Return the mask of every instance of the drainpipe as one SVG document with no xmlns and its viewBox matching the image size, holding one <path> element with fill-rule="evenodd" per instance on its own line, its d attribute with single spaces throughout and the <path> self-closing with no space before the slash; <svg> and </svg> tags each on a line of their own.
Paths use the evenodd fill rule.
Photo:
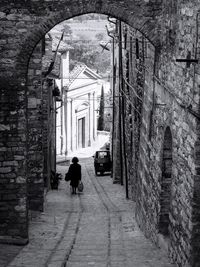
<svg viewBox="0 0 200 267">
<path fill-rule="evenodd" d="M 56 113 L 57 115 L 56 110 L 56 99 L 55 97 L 54 106 L 54 112 L 55 110 L 54 116 L 54 120 L 53 118 L 54 122 L 54 146 L 55 144 L 54 151 L 54 170 L 56 173 L 56 156 L 57 152 L 56 139 L 56 128 L 57 130 L 56 125 L 56 115 L 57 117 Z M 54 81 L 54 89 L 55 87 L 55 79 Z"/>
<path fill-rule="evenodd" d="M 60 119 L 61 133 L 61 137 L 60 135 L 61 141 L 60 153 L 62 156 L 63 152 L 63 108 L 65 107 L 61 107 L 60 114 Z M 61 57 L 61 98 L 63 103 L 64 103 L 63 94 L 63 72 L 62 59 L 62 55 Z"/>
<path fill-rule="evenodd" d="M 122 137 L 122 128 L 121 130 L 122 123 L 122 119 L 121 115 L 122 109 L 122 89 L 123 91 L 122 84 L 123 70 L 122 65 L 122 42 L 121 25 L 121 21 L 119 21 L 119 97 L 119 126 L 120 144 L 120 156 L 121 174 L 121 185 L 125 184 L 124 183 L 123 178 L 123 170 L 124 172 L 123 163 L 123 154 Z"/>
<path fill-rule="evenodd" d="M 113 152 L 114 148 L 114 144 L 113 140 L 114 136 L 115 117 L 115 79 L 115 60 L 115 40 L 114 36 L 111 35 L 107 28 L 106 27 L 107 31 L 107 35 L 111 38 L 112 38 L 112 95 L 113 99 L 112 116 L 112 156 L 111 154 L 112 160 L 112 168 L 111 177 L 113 177 L 113 158 L 114 154 Z M 107 19 L 110 23 L 112 23 L 116 25 L 116 22 L 113 22 L 108 16 Z"/>
<path fill-rule="evenodd" d="M 113 73 L 112 82 L 112 95 L 113 99 L 112 103 L 113 101 L 112 114 L 112 168 L 111 177 L 113 177 L 113 159 L 114 151 L 113 153 L 114 147 L 114 143 L 113 141 L 114 137 L 115 117 L 115 61 L 114 56 L 115 58 L 115 52 L 114 50 L 115 46 L 114 37 L 110 37 L 112 38 L 112 75 Z"/>
<path fill-rule="evenodd" d="M 124 170 L 125 178 L 125 182 L 126 196 L 127 200 L 129 198 L 128 191 L 128 184 L 127 165 L 126 148 L 126 144 L 125 125 L 125 114 L 126 114 L 124 102 L 124 94 L 125 92 L 123 91 L 124 87 L 123 70 L 122 51 L 122 33 L 121 20 L 119 23 L 119 71 L 120 79 L 119 77 L 120 87 L 120 94 L 121 98 L 119 104 L 120 102 L 120 144 L 121 160 L 121 164 L 122 168 L 121 172 L 122 178 L 123 180 L 123 172 Z M 123 155 L 124 153 L 124 160 L 123 159 L 122 153 Z M 122 132 L 121 129 L 121 123 L 122 125 Z M 123 162 L 124 162 L 124 166 L 123 167 Z M 123 148 L 123 152 L 122 150 Z"/>
<path fill-rule="evenodd" d="M 128 179 L 127 164 L 126 147 L 126 142 L 125 127 L 126 129 L 125 124 L 125 117 L 126 113 L 124 101 L 124 95 L 122 98 L 122 124 L 123 140 L 123 145 L 124 161 L 124 165 L 125 179 L 126 195 L 127 200 L 129 198 L 128 189 Z M 122 88 L 124 88 L 124 83 L 122 79 Z M 125 93 L 124 91 L 123 93 Z"/>
</svg>

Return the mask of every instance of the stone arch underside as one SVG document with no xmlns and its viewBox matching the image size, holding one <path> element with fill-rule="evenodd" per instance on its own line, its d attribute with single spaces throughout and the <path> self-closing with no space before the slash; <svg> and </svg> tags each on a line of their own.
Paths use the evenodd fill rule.
<svg viewBox="0 0 200 267">
<path fill-rule="evenodd" d="M 155 46 L 159 44 L 159 34 L 158 29 L 161 9 L 161 5 L 152 0 L 149 0 L 148 3 L 144 0 L 139 1 L 135 0 L 129 1 L 103 0 L 105 1 L 97 0 L 92 1 L 86 0 L 68 1 L 70 0 L 34 1 L 20 1 L 10 0 L 8 5 L 8 0 L 2 0 L 0 4 L 1 37 L 0 48 L 0 95 L 4 109 L 2 112 L 3 130 L 6 139 L 10 147 L 4 147 L 1 154 L 3 158 L 10 159 L 10 166 L 4 170 L 7 172 L 3 176 L 8 185 L 12 179 L 15 181 L 14 195 L 10 190 L 10 194 L 2 196 L 3 200 L 10 198 L 6 208 L 5 217 L 1 216 L 0 241 L 4 242 L 20 243 L 24 243 L 28 242 L 28 214 L 27 191 L 27 105 L 28 67 L 33 51 L 43 36 L 52 28 L 57 24 L 72 17 L 89 13 L 95 13 L 106 14 L 122 20 L 131 26 L 141 31 Z M 16 222 L 14 225 L 8 219 L 12 213 L 12 221 Z"/>
<path fill-rule="evenodd" d="M 126 23 L 142 32 L 155 46 L 159 46 L 160 40 L 159 24 L 162 8 L 162 4 L 155 3 L 155 1 L 137 1 L 136 0 L 130 1 L 122 1 L 104 0 L 89 1 L 85 0 L 81 1 L 61 1 L 59 0 L 55 1 L 40 1 L 40 3 L 29 1 L 29 4 L 23 3 L 23 6 L 19 4 L 14 4 L 4 5 L 4 1 L 0 5 L 0 11 L 7 15 L 3 17 L 10 19 L 15 20 L 25 21 L 22 32 L 20 32 L 18 37 L 19 41 L 18 52 L 16 59 L 17 68 L 24 72 L 23 67 L 28 65 L 27 61 L 30 57 L 36 45 L 46 33 L 59 23 L 63 21 L 79 15 L 90 13 L 98 13 L 112 16 L 125 22 Z M 19 14 L 22 14 L 21 19 Z M 9 10 L 12 8 L 13 11 Z"/>
</svg>

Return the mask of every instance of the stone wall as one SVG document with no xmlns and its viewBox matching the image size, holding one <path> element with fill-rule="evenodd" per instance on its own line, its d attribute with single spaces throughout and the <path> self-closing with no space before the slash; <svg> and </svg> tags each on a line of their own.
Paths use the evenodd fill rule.
<svg viewBox="0 0 200 267">
<path fill-rule="evenodd" d="M 199 110 L 199 65 L 176 63 L 175 58 L 199 57 L 199 20 L 196 15 L 200 7 L 198 0 L 191 1 L 133 0 L 129 1 L 97 0 L 67 1 L 69 0 L 26 1 L 2 0 L 0 4 L 0 29 L 1 35 L 0 46 L 0 181 L 1 202 L 0 207 L 0 240 L 23 243 L 28 241 L 28 231 L 27 180 L 32 183 L 32 177 L 36 174 L 36 179 L 42 186 L 42 166 L 39 162 L 42 158 L 40 143 L 34 148 L 32 137 L 41 142 L 41 133 L 38 128 L 34 136 L 34 123 L 31 119 L 32 108 L 40 108 L 42 94 L 40 84 L 35 85 L 38 89 L 33 101 L 28 93 L 34 94 L 33 85 L 29 83 L 31 67 L 28 71 L 28 63 L 31 55 L 36 45 L 53 26 L 59 22 L 77 15 L 93 12 L 97 12 L 110 15 L 118 18 L 141 31 L 150 41 L 147 53 L 148 57 L 144 60 L 144 66 L 150 65 L 142 74 L 143 104 L 141 112 L 142 117 L 137 120 L 136 128 L 133 124 L 134 147 L 138 146 L 135 142 L 139 138 L 139 163 L 131 154 L 131 144 L 123 153 L 129 157 L 127 161 L 130 167 L 132 160 L 136 169 L 129 172 L 128 178 L 132 188 L 129 192 L 136 200 L 138 222 L 146 234 L 153 240 L 158 243 L 159 232 L 160 198 L 161 191 L 164 133 L 168 126 L 172 134 L 172 158 L 173 162 L 172 171 L 171 209 L 169 216 L 169 230 L 170 254 L 180 267 L 189 262 L 193 266 L 200 265 L 199 252 L 199 152 L 199 124 L 196 117 Z M 42 191 L 36 188 L 35 192 L 29 189 L 29 195 L 36 199 L 37 189 L 40 197 L 35 201 L 29 201 L 29 205 L 41 209 Z M 120 146 L 123 139 L 119 139 L 119 122 L 115 121 L 116 133 L 115 147 L 116 155 L 121 156 Z M 124 181 L 120 168 L 116 173 L 117 180 Z M 35 159 L 30 170 L 27 168 L 34 156 L 30 152 L 35 150 Z M 126 144 L 131 143 L 131 136 L 127 132 Z M 115 162 L 117 169 L 122 161 L 118 157 Z M 130 94 L 131 103 L 135 103 L 135 96 Z M 35 114 L 40 126 L 39 119 L 41 115 L 39 111 Z M 130 120 L 128 109 L 126 113 L 126 122 Z M 137 170 L 137 184 L 133 174 Z M 135 74 L 140 72 L 138 68 L 134 66 Z M 28 123 L 33 124 L 28 131 Z M 132 119 L 136 117 L 131 110 Z M 115 118 L 120 117 L 118 110 Z M 30 150 L 27 150 L 31 138 Z M 36 172 L 32 171 L 36 163 Z M 34 66 L 38 64 L 36 59 Z M 135 79 L 139 85 L 139 79 Z"/>
<path fill-rule="evenodd" d="M 43 145 L 43 136 L 45 136 L 43 127 L 44 116 L 48 114 L 45 113 L 44 105 L 42 85 L 42 47 L 41 42 L 35 47 L 33 54 L 30 59 L 28 71 L 28 80 L 27 84 L 28 88 L 27 98 L 28 98 L 27 112 L 28 132 L 27 136 L 28 140 L 27 145 L 28 149 L 27 158 L 27 170 L 28 192 L 29 210 L 35 210 L 42 211 L 43 209 L 44 182 L 43 175 L 44 162 Z"/>
<path fill-rule="evenodd" d="M 0 101 L 0 242 L 25 244 L 28 240 L 27 209 L 27 195 L 26 172 L 26 136 L 25 129 L 26 125 L 25 108 L 24 103 L 25 93 L 16 86 L 16 80 L 11 80 L 7 83 L 0 81 L 1 86 Z M 14 85 L 15 91 L 12 90 Z"/>
<path fill-rule="evenodd" d="M 128 162 L 134 166 L 133 174 L 129 175 L 130 182 L 129 191 L 133 193 L 132 198 L 136 200 L 136 216 L 141 229 L 158 245 L 165 243 L 169 250 L 170 257 L 180 266 L 184 266 L 188 264 L 192 266 L 198 266 L 200 261 L 199 254 L 199 203 L 198 148 L 199 88 L 199 66 L 193 64 L 177 63 L 175 58 L 184 58 L 191 56 L 191 58 L 198 58 L 199 40 L 197 34 L 199 30 L 197 9 L 193 4 L 180 1 L 176 7 L 167 4 L 166 12 L 163 16 L 161 28 L 165 33 L 160 47 L 155 47 L 143 37 L 129 28 L 127 39 L 139 40 L 144 52 L 137 58 L 138 50 L 136 42 L 134 47 L 135 53 L 132 61 L 130 57 L 130 47 L 124 47 L 124 76 L 126 77 L 127 52 L 129 55 L 128 60 L 133 62 L 132 68 L 129 61 L 130 73 L 134 71 L 134 77 L 131 83 L 134 94 L 139 93 L 137 86 L 143 90 L 143 103 L 140 117 L 141 125 L 135 118 L 135 114 L 131 113 L 134 121 L 133 132 L 136 139 L 132 151 L 127 149 Z M 170 131 L 172 138 L 172 152 L 164 140 L 166 131 Z M 142 77 L 138 71 L 138 65 L 144 60 L 144 71 Z M 124 87 L 131 102 L 136 104 L 135 109 L 139 108 L 138 103 L 129 94 L 126 87 Z M 139 165 L 137 165 L 137 159 L 132 157 L 132 153 L 138 154 L 137 147 L 139 143 Z M 126 130 L 126 143 L 131 144 L 130 131 Z M 126 122 L 129 120 L 129 107 L 127 103 L 126 108 Z M 172 161 L 172 170 L 169 174 L 170 163 Z M 136 190 L 131 190 L 136 181 Z M 140 83 L 144 78 L 144 84 Z"/>
<path fill-rule="evenodd" d="M 29 209 L 37 211 L 43 211 L 44 197 L 44 188 L 50 189 L 50 182 L 51 170 L 55 170 L 55 99 L 53 98 L 54 80 L 48 77 L 45 77 L 44 73 L 48 70 L 52 57 L 52 40 L 47 35 L 45 45 L 42 41 L 37 44 L 30 58 L 28 72 L 28 83 L 27 81 L 28 91 L 27 95 L 28 101 L 27 111 L 28 133 L 28 141 L 27 145 L 28 149 L 27 160 L 28 195 Z"/>
<path fill-rule="evenodd" d="M 27 153 L 26 116 L 26 99 L 25 80 L 18 76 L 20 70 L 15 69 L 15 65 L 12 58 L 15 56 L 16 48 L 14 43 L 8 42 L 5 36 L 1 35 L 1 44 L 6 44 L 7 48 L 2 52 L 9 58 L 5 59 L 1 53 L 0 74 L 0 242 L 16 243 L 23 244 L 28 243 L 28 225 L 27 221 L 28 217 L 27 200 L 27 177 L 26 173 Z"/>
<path fill-rule="evenodd" d="M 56 127 L 55 123 L 56 121 L 56 108 L 55 103 L 56 97 L 53 96 L 53 91 L 55 86 L 55 82 L 52 78 L 47 78 L 43 80 L 43 111 L 42 130 L 43 148 L 41 152 L 42 152 L 43 156 L 43 165 L 44 163 L 43 171 L 44 185 L 48 191 L 51 187 L 50 186 L 51 171 L 56 171 L 56 157 L 55 159 L 56 151 L 55 135 Z"/>
</svg>

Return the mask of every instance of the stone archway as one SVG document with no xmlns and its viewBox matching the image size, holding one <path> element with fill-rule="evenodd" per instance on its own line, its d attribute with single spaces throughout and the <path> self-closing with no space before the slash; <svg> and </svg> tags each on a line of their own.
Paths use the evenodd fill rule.
<svg viewBox="0 0 200 267">
<path fill-rule="evenodd" d="M 1 145 L 0 156 L 2 162 L 7 160 L 7 165 L 2 168 L 0 173 L 1 177 L 5 181 L 0 187 L 4 193 L 2 195 L 2 200 L 4 200 L 4 211 L 2 214 L 0 222 L 0 241 L 25 244 L 24 243 L 28 242 L 28 214 L 27 191 L 27 154 L 28 150 L 27 143 L 27 111 L 28 65 L 34 49 L 45 34 L 54 26 L 60 22 L 78 15 L 89 13 L 99 13 L 113 16 L 123 21 L 139 30 L 155 45 L 159 45 L 160 34 L 157 30 L 159 27 L 159 19 L 161 15 L 162 5 L 162 0 L 159 5 L 153 0 L 133 1 L 126 1 L 100 0 L 95 0 L 91 1 L 85 0 L 70 1 L 68 0 L 62 1 L 58 0 L 44 1 L 29 1 L 18 3 L 14 0 L 8 2 L 3 0 L 0 4 L 0 19 L 2 32 L 0 46 L 0 82 L 1 86 L 0 90 L 1 104 L 4 108 L 1 111 L 1 120 L 2 122 L 0 130 L 7 141 L 6 145 Z"/>
<path fill-rule="evenodd" d="M 112 16 L 123 21 L 134 28 L 142 32 L 143 35 L 152 42 L 154 46 L 160 46 L 160 34 L 158 30 L 160 26 L 158 22 L 161 15 L 162 7 L 162 3 L 158 4 L 151 0 L 147 1 L 143 0 L 139 5 L 137 1 L 122 1 L 119 3 L 114 1 L 108 0 L 104 1 L 100 0 L 92 1 L 79 1 L 73 2 L 73 4 L 66 0 L 65 3 L 59 3 L 59 1 L 48 1 L 48 5 L 41 2 L 39 14 L 36 14 L 38 20 L 37 23 L 37 27 L 35 27 L 35 24 L 31 26 L 27 32 L 24 36 L 23 42 L 21 45 L 22 49 L 20 49 L 17 59 L 17 65 L 26 64 L 27 56 L 30 56 L 35 46 L 44 35 L 56 25 L 61 22 L 76 16 L 82 15 L 90 13 L 97 13 Z M 37 8 L 37 4 L 32 4 L 35 8 Z"/>
</svg>

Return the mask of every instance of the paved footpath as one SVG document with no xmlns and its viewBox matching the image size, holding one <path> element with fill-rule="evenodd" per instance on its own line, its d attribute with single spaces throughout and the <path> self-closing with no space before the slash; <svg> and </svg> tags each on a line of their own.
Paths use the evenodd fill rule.
<svg viewBox="0 0 200 267">
<path fill-rule="evenodd" d="M 124 187 L 116 184 L 112 184 L 112 179 L 108 175 L 96 177 L 94 173 L 92 158 L 81 160 L 84 188 L 84 192 L 76 195 L 71 195 L 69 184 L 62 180 L 58 190 L 54 190 L 49 192 L 46 197 L 45 212 L 35 215 L 33 213 L 30 223 L 30 241 L 28 245 L 20 249 L 13 246 L 2 248 L 1 246 L 0 261 L 1 267 L 7 266 L 12 267 L 84 267 L 92 266 L 99 267 L 173 267 L 166 255 L 143 236 L 142 232 L 138 228 L 134 216 L 134 202 L 125 199 Z M 64 174 L 67 170 L 67 166 L 59 166 L 57 170 Z"/>
</svg>

